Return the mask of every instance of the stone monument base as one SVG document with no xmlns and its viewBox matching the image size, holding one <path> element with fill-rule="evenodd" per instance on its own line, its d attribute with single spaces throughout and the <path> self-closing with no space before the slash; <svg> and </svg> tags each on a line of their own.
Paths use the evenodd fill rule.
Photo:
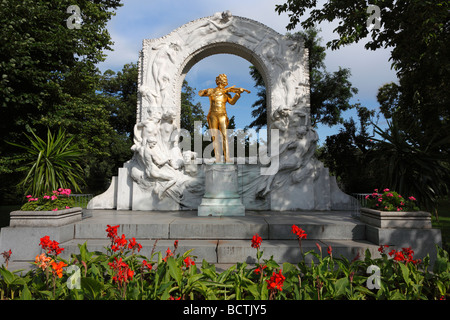
<svg viewBox="0 0 450 320">
<path fill-rule="evenodd" d="M 238 192 L 237 173 L 237 169 L 236 165 L 223 163 L 225 164 L 215 164 L 207 165 L 205 169 L 205 192 L 200 205 L 198 208 L 198 216 L 245 216 L 245 209 Z"/>
</svg>

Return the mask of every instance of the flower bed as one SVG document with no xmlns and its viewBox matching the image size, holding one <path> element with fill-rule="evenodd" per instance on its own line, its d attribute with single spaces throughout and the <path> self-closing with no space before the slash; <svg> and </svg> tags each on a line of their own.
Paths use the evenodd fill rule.
<svg viewBox="0 0 450 320">
<path fill-rule="evenodd" d="M 256 234 L 248 245 L 256 249 L 257 264 L 252 267 L 244 263 L 238 263 L 221 273 L 217 272 L 214 265 L 203 261 L 198 264 L 191 250 L 178 254 L 178 241 L 174 242 L 173 248 L 168 248 L 165 254 L 152 251 L 150 257 L 139 255 L 142 246 L 134 239 L 118 234 L 118 226 L 107 225 L 107 236 L 111 241 L 106 253 L 89 252 L 86 243 L 79 245 L 79 254 L 72 254 L 70 261 L 58 257 L 64 248 L 48 237 L 41 238 L 42 253 L 36 257 L 33 269 L 22 276 L 7 270 L 8 261 L 13 253 L 9 251 L 2 254 L 7 264 L 0 269 L 0 299 L 24 299 L 107 300 L 123 299 L 136 300 L 289 300 L 310 299 L 317 300 L 342 299 L 449 299 L 450 265 L 447 252 L 439 247 L 433 270 L 429 270 L 429 257 L 416 259 L 411 248 L 395 249 L 385 245 L 380 247 L 381 258 L 373 259 L 367 250 L 364 257 L 356 257 L 352 260 L 334 257 L 332 247 L 327 247 L 327 254 L 322 252 L 322 247 L 317 242 L 317 249 L 302 253 L 301 241 L 308 236 L 300 227 L 293 226 L 292 230 L 299 240 L 299 252 L 302 256 L 311 255 L 315 258 L 316 264 L 306 264 L 305 259 L 296 265 L 285 263 L 280 265 L 272 259 L 263 259 L 263 240 Z"/>
<path fill-rule="evenodd" d="M 361 221 L 373 226 L 381 228 L 425 228 L 427 229 L 432 228 L 431 218 L 431 214 L 420 210 L 416 204 L 416 198 L 412 196 L 405 198 L 396 192 L 385 188 L 382 193 L 378 193 L 378 189 L 375 189 L 371 195 L 367 195 L 366 197 L 368 208 L 361 208 Z"/>
<path fill-rule="evenodd" d="M 71 190 L 60 188 L 49 194 L 45 194 L 39 197 L 28 195 L 26 196 L 27 202 L 23 204 L 20 210 L 11 212 L 10 215 L 10 227 L 55 227 L 77 222 L 82 219 L 82 209 L 79 207 L 74 207 L 74 201 L 70 198 Z"/>
<path fill-rule="evenodd" d="M 45 193 L 44 195 L 40 196 L 26 195 L 27 201 L 21 208 L 21 211 L 56 211 L 60 210 L 69 209 L 74 206 L 74 201 L 70 198 L 71 190 L 67 189 L 59 188 L 58 190 L 54 190 L 49 194 Z"/>
<path fill-rule="evenodd" d="M 371 195 L 368 195 L 364 198 L 367 200 L 367 204 L 368 208 L 381 211 L 390 211 L 405 212 L 418 211 L 420 210 L 417 206 L 415 197 L 411 196 L 405 199 L 405 198 L 396 192 L 385 188 L 382 193 L 378 193 L 378 189 L 375 189 Z"/>
</svg>

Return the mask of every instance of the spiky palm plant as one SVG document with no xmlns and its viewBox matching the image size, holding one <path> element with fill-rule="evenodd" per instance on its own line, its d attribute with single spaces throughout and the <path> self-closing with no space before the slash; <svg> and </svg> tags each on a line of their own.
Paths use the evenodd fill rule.
<svg viewBox="0 0 450 320">
<path fill-rule="evenodd" d="M 70 188 L 77 192 L 81 191 L 80 184 L 84 183 L 83 176 L 83 170 L 79 163 L 82 158 L 83 154 L 77 147 L 71 144 L 74 137 L 68 137 L 63 129 L 59 129 L 56 135 L 48 129 L 46 141 L 37 136 L 32 130 L 31 132 L 32 136 L 26 135 L 31 144 L 27 146 L 9 143 L 25 150 L 22 160 L 29 160 L 21 169 L 27 172 L 27 176 L 18 184 L 24 189 L 25 194 L 40 195 L 50 192 L 59 188 Z"/>
</svg>

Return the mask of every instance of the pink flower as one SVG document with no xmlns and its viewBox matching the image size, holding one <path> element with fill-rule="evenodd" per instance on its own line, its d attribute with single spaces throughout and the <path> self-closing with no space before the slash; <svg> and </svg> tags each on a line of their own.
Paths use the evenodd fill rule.
<svg viewBox="0 0 450 320">
<path fill-rule="evenodd" d="M 66 205 L 65 209 L 69 209 L 71 207 L 67 206 Z"/>
<path fill-rule="evenodd" d="M 416 201 L 416 198 L 412 196 L 411 195 L 408 199 L 412 201 Z"/>
<path fill-rule="evenodd" d="M 57 208 L 56 208 L 51 211 L 57 211 L 59 209 Z"/>
<path fill-rule="evenodd" d="M 27 195 L 26 198 L 31 198 L 33 196 L 31 195 Z"/>
<path fill-rule="evenodd" d="M 397 206 L 397 211 L 402 211 L 402 208 L 398 207 Z"/>
<path fill-rule="evenodd" d="M 383 192 L 387 192 L 391 191 L 387 188 L 383 190 Z"/>
<path fill-rule="evenodd" d="M 380 197 L 378 200 L 378 202 L 382 202 L 382 198 Z"/>
<path fill-rule="evenodd" d="M 389 197 L 393 197 L 393 194 L 391 193 L 389 193 L 385 196 Z"/>
<path fill-rule="evenodd" d="M 52 201 L 57 199 L 57 196 L 53 195 L 52 197 L 51 195 L 51 199 Z"/>
<path fill-rule="evenodd" d="M 46 195 L 42 197 L 44 198 L 42 199 L 46 199 L 46 200 L 50 199 L 50 196 Z"/>
</svg>

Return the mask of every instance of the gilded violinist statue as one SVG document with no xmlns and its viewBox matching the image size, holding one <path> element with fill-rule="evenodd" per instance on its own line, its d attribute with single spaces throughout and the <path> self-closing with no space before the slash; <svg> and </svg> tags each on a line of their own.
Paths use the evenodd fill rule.
<svg viewBox="0 0 450 320">
<path fill-rule="evenodd" d="M 210 107 L 207 119 L 212 138 L 215 155 L 216 159 L 216 163 L 220 163 L 221 159 L 220 141 L 216 138 L 216 134 L 221 134 L 224 159 L 226 163 L 230 162 L 227 135 L 227 129 L 229 122 L 226 111 L 226 103 L 234 105 L 240 97 L 240 93 L 245 92 L 250 93 L 250 91 L 242 88 L 235 88 L 235 86 L 225 88 L 228 84 L 227 77 L 225 74 L 220 74 L 216 79 L 217 87 L 201 90 L 199 91 L 199 95 L 209 97 L 210 101 Z M 230 92 L 235 93 L 234 97 L 231 97 Z"/>
</svg>

